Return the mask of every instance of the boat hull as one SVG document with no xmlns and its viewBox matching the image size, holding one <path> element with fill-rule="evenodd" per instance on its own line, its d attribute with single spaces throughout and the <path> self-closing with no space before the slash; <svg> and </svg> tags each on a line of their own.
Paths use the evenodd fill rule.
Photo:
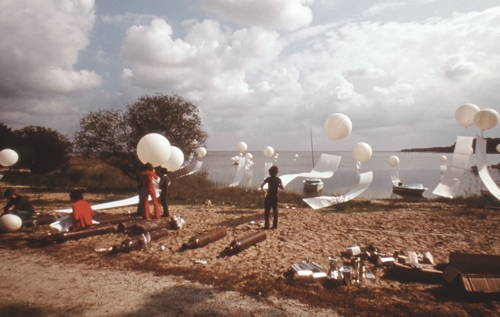
<svg viewBox="0 0 500 317">
<path fill-rule="evenodd" d="M 393 192 L 396 194 L 403 196 L 422 196 L 423 194 L 427 189 L 428 188 L 412 188 L 397 186 L 393 186 Z"/>
<path fill-rule="evenodd" d="M 315 180 L 311 181 L 309 180 L 305 180 L 303 183 L 303 191 L 306 192 L 318 192 L 322 191 L 324 184 L 321 180 Z"/>
</svg>

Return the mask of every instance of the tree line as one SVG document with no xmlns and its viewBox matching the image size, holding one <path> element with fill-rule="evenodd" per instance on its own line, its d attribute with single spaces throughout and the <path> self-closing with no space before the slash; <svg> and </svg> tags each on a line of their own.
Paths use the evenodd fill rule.
<svg viewBox="0 0 500 317">
<path fill-rule="evenodd" d="M 97 159 L 117 168 L 125 175 L 134 179 L 140 164 L 136 154 L 136 145 L 144 135 L 151 133 L 158 133 L 167 138 L 171 144 L 182 150 L 185 157 L 192 155 L 195 149 L 204 144 L 209 135 L 203 130 L 198 107 L 192 103 L 175 94 L 170 95 L 156 94 L 143 96 L 131 104 L 127 105 L 125 110 L 111 109 L 99 110 L 88 113 L 80 118 L 79 130 L 75 132 L 72 141 L 66 136 L 53 129 L 37 126 L 27 126 L 18 130 L 13 130 L 0 121 L 0 150 L 8 148 L 18 152 L 19 160 L 14 167 L 30 169 L 32 173 L 45 174 L 60 171 L 64 172 L 68 165 L 70 156 L 74 154 Z"/>
</svg>

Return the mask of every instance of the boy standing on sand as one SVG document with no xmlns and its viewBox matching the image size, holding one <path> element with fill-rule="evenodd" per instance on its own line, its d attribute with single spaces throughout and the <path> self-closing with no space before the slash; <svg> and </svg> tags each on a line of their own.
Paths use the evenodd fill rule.
<svg viewBox="0 0 500 317">
<path fill-rule="evenodd" d="M 273 229 L 277 229 L 278 221 L 278 188 L 285 190 L 281 180 L 277 175 L 279 171 L 278 166 L 272 166 L 268 171 L 270 176 L 265 179 L 261 186 L 261 190 L 265 193 L 265 224 L 264 228 L 269 229 L 270 208 L 274 209 L 273 210 Z M 268 188 L 267 193 L 264 186 L 267 182 Z"/>
</svg>

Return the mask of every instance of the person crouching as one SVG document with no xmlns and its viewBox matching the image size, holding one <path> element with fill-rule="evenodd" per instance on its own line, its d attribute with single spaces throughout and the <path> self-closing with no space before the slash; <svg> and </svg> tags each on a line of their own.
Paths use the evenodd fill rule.
<svg viewBox="0 0 500 317">
<path fill-rule="evenodd" d="M 72 213 L 73 223 L 72 230 L 77 231 L 88 227 L 92 225 L 93 210 L 91 206 L 88 202 L 83 199 L 83 193 L 79 190 L 72 190 L 69 195 L 72 202 Z"/>
</svg>

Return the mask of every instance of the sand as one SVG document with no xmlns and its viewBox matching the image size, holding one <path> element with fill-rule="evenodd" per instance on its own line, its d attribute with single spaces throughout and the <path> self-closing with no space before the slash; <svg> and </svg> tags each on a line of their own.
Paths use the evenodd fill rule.
<svg viewBox="0 0 500 317">
<path fill-rule="evenodd" d="M 347 208 L 328 208 L 315 211 L 304 206 L 280 205 L 278 230 L 266 230 L 267 239 L 234 255 L 223 253 L 232 241 L 261 230 L 262 210 L 213 205 L 170 205 L 171 215 L 178 215 L 187 222 L 181 230 L 169 230 L 168 236 L 151 242 L 148 249 L 121 253 L 95 252 L 96 248 L 118 245 L 130 236 L 128 232 L 109 234 L 42 246 L 32 245 L 33 240 L 48 235 L 47 225 L 32 232 L 30 228 L 14 233 L 0 235 L 1 257 L 0 316 L 321 316 L 499 316 L 500 301 L 466 302 L 454 298 L 444 284 L 435 284 L 397 280 L 389 270 L 367 262 L 367 270 L 376 277 L 348 287 L 318 280 L 312 281 L 295 280 L 290 273 L 291 264 L 302 261 L 317 262 L 327 269 L 329 256 L 340 257 L 349 245 L 376 246 L 381 253 L 392 254 L 397 251 L 430 252 L 436 263 L 447 263 L 450 251 L 500 255 L 500 210 L 494 206 L 474 207 L 433 200 L 409 201 L 398 199 L 356 201 Z M 45 214 L 67 205 L 67 193 L 24 191 L 33 199 L 45 202 L 36 210 Z M 179 250 L 192 237 L 219 227 L 227 228 L 227 236 L 200 248 Z M 86 199 L 97 203 L 123 197 L 113 195 L 86 195 Z M 115 215 L 135 211 L 133 207 L 123 207 L 105 211 Z M 206 264 L 197 263 L 199 259 L 205 260 Z"/>
</svg>

